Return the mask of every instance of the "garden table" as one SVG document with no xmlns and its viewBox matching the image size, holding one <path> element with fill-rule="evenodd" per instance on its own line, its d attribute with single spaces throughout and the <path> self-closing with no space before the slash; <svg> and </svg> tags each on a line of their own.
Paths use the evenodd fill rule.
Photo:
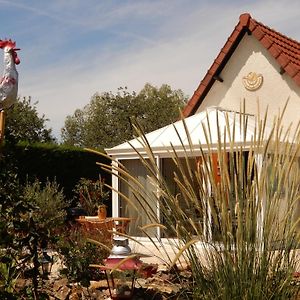
<svg viewBox="0 0 300 300">
<path fill-rule="evenodd" d="M 99 219 L 99 217 L 97 216 L 81 216 L 75 220 L 85 227 L 87 231 L 91 231 L 95 230 L 102 231 L 107 231 L 107 232 L 115 230 L 116 232 L 117 233 L 126 234 L 126 230 L 129 223 L 133 220 L 132 218 L 122 217 L 110 217 L 103 219 Z"/>
</svg>

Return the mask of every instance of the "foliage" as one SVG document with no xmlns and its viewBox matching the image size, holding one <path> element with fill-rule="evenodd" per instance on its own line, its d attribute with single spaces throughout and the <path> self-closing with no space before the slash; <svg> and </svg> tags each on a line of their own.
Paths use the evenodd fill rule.
<svg viewBox="0 0 300 300">
<path fill-rule="evenodd" d="M 3 165 L 7 168 L 11 168 L 21 181 L 22 184 L 26 184 L 26 180 L 33 183 L 37 177 L 41 183 L 46 183 L 48 179 L 51 181 L 55 181 L 63 188 L 66 199 L 72 199 L 74 196 L 74 189 L 80 178 L 85 178 L 93 180 L 97 180 L 99 177 L 99 173 L 104 180 L 108 183 L 110 182 L 110 176 L 94 166 L 98 155 L 86 151 L 81 148 L 69 147 L 59 145 L 40 143 L 34 144 L 30 144 L 23 142 L 13 146 L 5 144 L 2 151 L 4 156 L 3 161 Z M 104 157 L 103 162 L 109 162 Z"/>
<path fill-rule="evenodd" d="M 20 141 L 25 141 L 30 143 L 43 142 L 49 143 L 55 141 L 51 134 L 51 129 L 47 129 L 45 124 L 47 120 L 43 114 L 41 117 L 38 114 L 36 107 L 37 102 L 32 104 L 31 97 L 25 98 L 25 96 L 22 100 L 18 99 L 17 103 L 10 109 L 7 112 L 5 123 L 5 136 L 6 142 L 15 144 Z"/>
<path fill-rule="evenodd" d="M 19 221 L 21 220 L 22 215 L 27 209 L 26 205 L 22 202 L 22 188 L 19 183 L 17 176 L 13 167 L 5 163 L 0 158 L 0 247 L 4 248 L 8 245 L 14 245 L 14 236 L 12 233 L 12 229 L 15 227 L 20 227 Z"/>
<path fill-rule="evenodd" d="M 103 178 L 102 180 L 100 175 L 98 180 L 92 180 L 84 178 L 81 178 L 75 188 L 75 195 L 77 195 L 80 200 L 80 204 L 83 209 L 89 214 L 87 215 L 93 215 L 97 212 L 98 206 L 103 204 L 106 205 L 109 198 L 110 193 L 105 186 Z"/>
<path fill-rule="evenodd" d="M 101 240 L 97 234 L 90 235 L 82 228 L 74 226 L 65 230 L 65 234 L 61 236 L 60 240 L 58 244 L 59 248 L 58 249 L 60 253 L 63 257 L 63 262 L 66 268 L 61 272 L 66 275 L 69 280 L 73 282 L 80 282 L 84 286 L 89 286 L 90 280 L 95 280 L 101 278 L 102 275 L 98 273 L 98 271 L 92 268 L 89 268 L 89 265 L 96 262 L 101 264 L 103 259 L 107 257 L 109 253 L 109 251 L 94 244 L 87 242 L 87 238 L 92 238 L 109 246 L 110 246 L 110 242 L 106 240 Z"/>
<path fill-rule="evenodd" d="M 37 180 L 33 183 L 25 186 L 23 194 L 24 202 L 29 204 L 32 208 L 31 210 L 23 215 L 25 228 L 22 233 L 23 240 L 23 244 L 29 251 L 28 259 L 32 260 L 33 266 L 32 278 L 35 294 L 38 294 L 38 281 L 40 262 L 39 249 L 48 247 L 49 243 L 55 244 L 57 238 L 55 232 L 57 232 L 62 225 L 65 218 L 65 209 L 66 205 L 63 194 L 56 182 L 49 182 L 48 180 L 44 186 Z"/>
<path fill-rule="evenodd" d="M 47 181 L 44 186 L 36 179 L 32 184 L 28 183 L 27 184 L 24 189 L 24 200 L 32 204 L 32 206 L 36 208 L 31 214 L 33 221 L 40 230 L 44 230 L 47 240 L 52 236 L 55 230 L 59 228 L 63 223 L 65 219 L 66 214 L 65 209 L 67 205 L 64 196 L 63 192 L 55 181 L 53 182 Z"/>
<path fill-rule="evenodd" d="M 32 211 L 32 207 L 23 201 L 22 191 L 22 187 L 19 183 L 17 177 L 10 167 L 3 163 L 3 160 L 0 160 L 1 169 L 0 174 L 0 203 L 1 207 L 0 212 L 0 243 L 2 251 L 1 252 L 1 264 L 4 263 L 5 267 L 2 265 L 0 272 L 1 283 L 0 294 L 2 299 L 13 299 L 13 295 L 15 295 L 14 287 L 16 279 L 19 277 L 22 267 L 32 257 L 29 255 L 23 256 L 24 250 L 28 250 L 30 253 L 28 246 L 35 234 L 31 235 L 32 231 L 28 230 L 28 222 L 25 217 Z"/>
<path fill-rule="evenodd" d="M 181 90 L 172 90 L 170 86 L 164 84 L 159 89 L 147 83 L 142 90 L 137 94 L 128 92 L 126 88 L 120 88 L 116 95 L 111 92 L 99 94 L 98 93 L 93 96 L 89 104 L 82 109 L 77 109 L 72 116 L 68 116 L 65 121 L 65 125 L 62 131 L 62 139 L 65 144 L 102 149 L 105 147 L 111 147 L 116 145 L 133 137 L 134 131 L 131 124 L 132 120 L 137 121 L 143 126 L 145 132 L 151 131 L 176 121 L 179 117 L 179 110 L 184 105 L 186 98 Z"/>
<path fill-rule="evenodd" d="M 1 284 L 0 291 L 1 298 L 6 299 L 11 299 L 18 294 L 14 289 L 14 285 L 18 277 L 30 269 L 29 273 L 32 280 L 32 285 L 31 289 L 35 299 L 38 297 L 39 293 L 39 250 L 41 246 L 45 246 L 45 242 L 51 239 L 53 231 L 60 222 L 50 222 L 51 215 L 57 214 L 62 218 L 62 195 L 56 184 L 49 184 L 45 189 L 35 182 L 33 186 L 27 185 L 25 189 L 19 182 L 16 175 L 11 170 L 11 168 L 5 169 L 6 166 L 1 159 L 0 163 L 4 165 L 0 173 L 0 203 L 1 207 L 0 214 L 0 229 L 1 257 L 0 280 Z M 58 211 L 47 212 L 48 206 Z M 41 216 L 46 218 L 42 220 Z"/>
<path fill-rule="evenodd" d="M 10 295 L 14 294 L 16 290 L 15 289 L 16 282 L 21 273 L 21 271 L 19 267 L 18 269 L 18 264 L 16 259 L 12 253 L 12 251 L 2 249 L 0 256 L 0 296 L 2 297 L 5 295 Z M 1 294 L 3 293 L 4 295 Z"/>
<path fill-rule="evenodd" d="M 262 119 L 258 119 L 251 142 L 235 143 L 235 123 L 222 128 L 216 123 L 218 136 L 226 135 L 218 141 L 215 148 L 189 144 L 180 155 L 175 149 L 170 153 L 174 166 L 173 180 L 176 187 L 175 195 L 156 164 L 156 158 L 149 147 L 141 129 L 136 129 L 144 141 L 144 149 L 147 154 L 147 159 L 140 155 L 140 160 L 147 170 L 151 184 L 156 187 L 155 193 L 146 192 L 140 182 L 122 166 L 108 165 L 103 168 L 113 171 L 132 191 L 134 197 L 142 207 L 153 223 L 140 228 L 145 233 L 157 226 L 170 236 L 170 242 L 176 255 L 173 261 L 166 252 L 164 257 L 169 257 L 168 264 L 175 271 L 174 265 L 186 261 L 193 272 L 189 291 L 194 299 L 293 299 L 299 290 L 292 282 L 297 260 L 295 248 L 299 240 L 299 217 L 296 213 L 299 205 L 300 173 L 299 157 L 300 153 L 300 133 L 298 125 L 295 133 L 283 130 L 280 115 L 276 120 L 268 134 L 265 127 L 267 116 Z M 247 132 L 248 116 L 242 111 L 238 119 L 243 132 Z M 160 215 L 149 204 L 157 194 L 159 203 Z M 212 129 L 205 127 L 207 144 L 211 144 Z M 121 195 L 122 201 L 126 201 L 133 211 L 137 209 L 126 195 Z M 150 241 L 163 245 L 155 236 Z M 214 166 L 215 156 L 219 164 L 218 170 Z M 161 247 L 162 253 L 167 248 Z M 190 299 L 188 292 L 185 299 Z"/>
</svg>

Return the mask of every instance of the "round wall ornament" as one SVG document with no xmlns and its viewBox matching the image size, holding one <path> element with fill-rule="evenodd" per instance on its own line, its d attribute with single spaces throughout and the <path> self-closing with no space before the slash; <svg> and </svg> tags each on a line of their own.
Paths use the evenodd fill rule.
<svg viewBox="0 0 300 300">
<path fill-rule="evenodd" d="M 262 74 L 258 74 L 254 72 L 249 72 L 248 75 L 243 77 L 243 82 L 244 86 L 247 90 L 252 91 L 256 90 L 260 88 L 263 82 L 263 78 Z"/>
</svg>

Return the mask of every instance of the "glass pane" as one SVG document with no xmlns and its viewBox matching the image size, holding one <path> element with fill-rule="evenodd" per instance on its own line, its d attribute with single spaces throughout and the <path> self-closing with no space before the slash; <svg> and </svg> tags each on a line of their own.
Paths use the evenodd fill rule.
<svg viewBox="0 0 300 300">
<path fill-rule="evenodd" d="M 183 181 L 182 175 L 172 159 L 170 158 L 164 158 L 161 162 L 161 169 L 163 177 L 167 185 L 169 190 L 174 197 L 174 201 L 177 203 L 187 217 L 187 227 L 192 228 L 188 222 L 188 218 L 191 218 L 194 222 L 195 226 L 201 226 L 202 220 L 202 215 L 200 207 L 201 205 L 201 201 L 198 201 L 198 206 L 188 200 L 183 198 L 181 189 L 175 181 L 176 176 L 182 183 Z M 174 206 L 172 205 L 168 207 L 162 203 L 165 207 L 161 207 L 161 222 L 169 228 L 173 228 L 174 229 L 162 230 L 162 237 L 176 237 L 176 226 L 177 220 L 173 210 Z M 197 166 L 197 159 L 193 158 L 189 158 L 189 166 L 191 170 L 191 178 L 189 175 L 186 159 L 184 158 L 179 159 L 181 167 L 181 171 L 189 178 L 191 184 L 196 182 L 194 174 L 195 174 Z M 169 198 L 168 202 L 172 201 Z M 161 201 L 163 202 L 163 198 Z"/>
<path fill-rule="evenodd" d="M 151 182 L 150 178 L 146 169 L 140 160 L 136 159 L 132 160 L 122 160 L 121 162 L 125 167 L 129 173 L 131 175 L 138 180 L 139 184 L 135 184 L 133 180 L 131 179 L 120 180 L 119 189 L 121 193 L 128 197 L 129 201 L 120 196 L 120 216 L 125 217 L 129 217 L 134 220 L 129 223 L 128 234 L 132 236 L 147 236 L 139 228 L 139 227 L 150 224 L 157 221 L 157 209 L 156 188 Z M 156 228 L 147 229 L 147 233 L 152 237 L 156 236 Z"/>
</svg>

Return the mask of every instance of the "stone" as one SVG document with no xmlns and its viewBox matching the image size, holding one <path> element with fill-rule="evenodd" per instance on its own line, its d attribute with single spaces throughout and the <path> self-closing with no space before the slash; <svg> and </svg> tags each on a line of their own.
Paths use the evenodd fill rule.
<svg viewBox="0 0 300 300">
<path fill-rule="evenodd" d="M 57 290 L 54 294 L 57 299 L 62 300 L 67 300 L 70 294 L 71 294 L 71 290 L 68 286 L 64 285 L 65 286 L 61 286 L 61 287 L 58 291 Z"/>
<path fill-rule="evenodd" d="M 69 285 L 68 284 L 68 279 L 66 278 L 62 278 L 58 280 L 56 280 L 54 281 L 53 286 L 53 291 L 58 291 L 61 287 Z"/>
</svg>

